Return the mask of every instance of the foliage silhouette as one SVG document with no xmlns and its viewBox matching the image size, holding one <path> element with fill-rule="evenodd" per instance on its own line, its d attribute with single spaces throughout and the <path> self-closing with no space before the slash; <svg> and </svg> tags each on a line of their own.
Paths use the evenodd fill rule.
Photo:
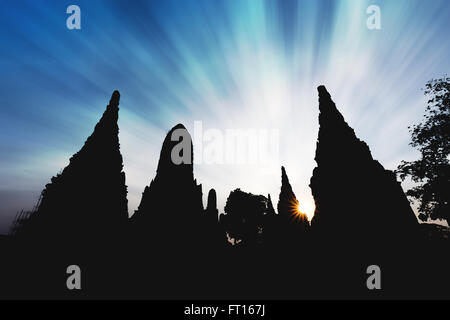
<svg viewBox="0 0 450 320">
<path fill-rule="evenodd" d="M 261 242 L 261 236 L 263 229 L 263 218 L 267 211 L 267 198 L 261 195 L 254 195 L 237 189 L 231 192 L 226 202 L 225 209 L 226 216 L 223 218 L 227 220 L 227 231 L 231 238 L 234 238 L 246 246 L 254 245 Z"/>
<path fill-rule="evenodd" d="M 410 128 L 411 136 L 411 146 L 418 148 L 421 154 L 421 159 L 414 161 L 403 161 L 398 167 L 397 172 L 402 180 L 409 176 L 414 182 L 421 183 L 405 193 L 420 203 L 418 209 L 420 213 L 419 218 L 423 221 L 439 219 L 445 219 L 450 226 L 450 165 L 449 161 L 450 147 L 450 77 L 427 81 L 424 94 L 429 97 L 426 113 L 422 122 Z"/>
</svg>

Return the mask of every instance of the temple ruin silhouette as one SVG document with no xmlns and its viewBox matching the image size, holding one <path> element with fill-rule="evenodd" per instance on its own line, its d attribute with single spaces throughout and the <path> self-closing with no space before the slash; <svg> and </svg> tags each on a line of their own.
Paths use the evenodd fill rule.
<svg viewBox="0 0 450 320">
<path fill-rule="evenodd" d="M 193 171 L 193 149 L 190 135 L 182 124 L 178 124 L 169 131 L 163 143 L 155 178 L 151 181 L 149 186 L 145 187 L 139 207 L 131 218 L 132 227 L 138 236 L 147 237 L 146 241 L 156 242 L 177 246 L 184 245 L 185 241 L 180 243 L 179 239 L 189 239 L 190 245 L 198 246 L 201 241 L 201 233 L 205 231 L 200 227 L 202 223 L 201 219 L 203 215 L 202 186 L 197 184 Z M 190 154 L 186 163 L 175 164 L 172 159 L 172 150 L 179 143 L 188 138 L 187 142 L 190 147 Z M 173 134 L 178 131 L 181 135 L 179 140 L 173 140 Z"/>
<path fill-rule="evenodd" d="M 217 209 L 217 195 L 214 189 L 208 191 L 206 209 L 203 204 L 202 185 L 195 180 L 193 164 L 194 152 L 190 134 L 181 123 L 173 127 L 163 141 L 156 173 L 145 188 L 138 209 L 128 218 L 126 183 L 118 135 L 119 91 L 114 91 L 103 115 L 81 149 L 70 158 L 69 164 L 46 185 L 35 208 L 19 213 L 11 228 L 10 237 L 1 243 L 6 258 L 0 273 L 2 282 L 1 297 L 99 298 L 234 298 L 268 298 L 277 299 L 290 298 L 421 297 L 432 289 L 436 297 L 448 297 L 448 260 L 424 242 L 433 232 L 430 227 L 421 227 L 395 175 L 373 158 L 367 144 L 359 139 L 338 110 L 324 86 L 319 86 L 319 129 L 315 159 L 317 165 L 312 174 L 310 186 L 316 207 L 311 223 L 301 210 L 285 169 L 281 166 L 281 187 L 276 211 L 270 195 L 256 195 L 238 188 L 230 192 L 223 214 Z M 384 279 L 397 284 L 386 287 L 382 295 L 370 292 L 364 287 L 365 269 L 371 263 L 380 263 L 390 271 Z M 79 263 L 89 279 L 82 293 L 68 292 L 64 286 L 65 281 L 64 266 Z M 428 276 L 416 279 L 414 289 L 407 283 L 418 271 Z M 448 239 L 440 242 L 439 250 L 448 250 Z M 183 161 L 177 164 L 173 160 L 174 149 Z M 178 150 L 179 143 L 188 144 L 188 149 Z"/>
<path fill-rule="evenodd" d="M 14 235 L 18 238 L 34 242 L 46 241 L 45 245 L 49 246 L 60 241 L 78 246 L 85 244 L 89 246 L 98 241 L 107 241 L 123 231 L 124 224 L 128 221 L 127 190 L 123 168 L 123 162 L 118 137 L 119 129 L 117 125 L 120 95 L 118 91 L 114 91 L 103 115 L 81 149 L 71 157 L 69 163 L 61 173 L 51 178 L 51 182 L 46 185 L 34 210 L 28 213 L 25 220 L 23 214 L 15 224 Z"/>
<path fill-rule="evenodd" d="M 324 86 L 319 86 L 319 131 L 315 159 L 317 166 L 313 171 L 310 186 L 315 202 L 315 212 L 311 224 L 316 233 L 321 233 L 325 237 L 331 237 L 349 242 L 360 241 L 371 242 L 376 245 L 398 239 L 400 229 L 404 240 L 418 230 L 418 221 L 394 173 L 389 170 L 385 170 L 379 162 L 373 159 L 367 144 L 357 138 L 353 129 L 347 124 Z"/>
</svg>

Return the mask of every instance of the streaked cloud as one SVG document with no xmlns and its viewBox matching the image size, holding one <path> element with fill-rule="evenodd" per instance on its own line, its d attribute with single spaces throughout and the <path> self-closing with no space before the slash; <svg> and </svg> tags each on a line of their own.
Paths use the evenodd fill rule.
<svg viewBox="0 0 450 320">
<path fill-rule="evenodd" d="M 88 1 L 77 1 L 82 13 L 82 30 L 66 30 L 66 4 L 60 1 L 26 1 L 2 2 L 0 6 L 0 55 L 2 102 L 0 106 L 0 192 L 9 194 L 14 190 L 26 190 L 27 197 L 2 197 L 1 209 L 2 221 L 9 221 L 14 214 L 11 208 L 28 207 L 49 179 L 67 164 L 69 156 L 79 149 L 101 115 L 113 90 L 121 91 L 120 139 L 129 189 L 129 207 L 131 214 L 137 206 L 144 187 L 153 178 L 165 133 L 174 125 L 182 121 L 191 132 L 197 119 L 206 127 L 222 130 L 251 128 L 278 129 L 281 137 L 279 162 L 274 167 L 285 166 L 302 210 L 312 212 L 313 201 L 308 184 L 314 165 L 314 156 L 318 127 L 317 86 L 324 83 L 348 122 L 369 145 L 374 156 L 388 168 L 394 169 L 401 159 L 411 159 L 417 155 L 409 145 L 407 126 L 419 120 L 425 107 L 421 89 L 428 79 L 441 76 L 450 70 L 450 44 L 448 40 L 450 8 L 448 1 L 344 1 L 265 1 L 259 0 L 183 1 Z M 269 194 L 277 202 L 282 172 L 269 173 L 254 165 L 195 165 L 196 178 L 204 185 L 205 202 L 208 189 L 214 187 L 218 193 L 219 212 L 223 210 L 226 198 L 231 190 L 238 187 L 254 193 Z M 368 30 L 366 26 L 366 9 L 371 3 L 381 7 L 382 30 Z"/>
</svg>

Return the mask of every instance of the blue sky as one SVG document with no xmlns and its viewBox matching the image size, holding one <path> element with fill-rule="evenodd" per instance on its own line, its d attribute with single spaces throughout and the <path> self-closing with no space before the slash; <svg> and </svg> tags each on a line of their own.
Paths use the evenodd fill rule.
<svg viewBox="0 0 450 320">
<path fill-rule="evenodd" d="M 237 187 L 258 194 L 269 194 L 277 203 L 281 179 L 280 165 L 284 165 L 301 207 L 310 215 L 314 208 L 308 183 L 314 167 L 314 154 L 318 128 L 317 85 L 325 84 L 341 112 L 360 138 L 368 143 L 374 156 L 387 168 L 395 169 L 402 159 L 411 160 L 419 155 L 409 145 L 408 126 L 420 120 L 426 102 L 421 90 L 427 80 L 448 74 L 450 67 L 449 53 L 450 5 L 448 1 L 381 0 L 275 1 L 246 0 L 166 1 L 18 1 L 0 1 L 0 93 L 0 233 L 5 233 L 16 211 L 32 207 L 45 184 L 68 163 L 69 157 L 80 148 L 102 114 L 112 92 L 117 89 L 121 92 L 120 139 L 129 193 L 130 215 L 138 205 L 142 191 L 154 176 L 161 145 L 167 130 L 181 121 L 192 133 L 195 121 L 201 121 L 204 128 L 224 133 L 228 129 L 278 130 L 280 139 L 279 151 L 269 170 L 257 164 L 195 164 L 195 175 L 204 188 L 204 202 L 208 190 L 213 187 L 217 190 L 220 213 L 230 191 Z M 81 7 L 81 30 L 68 30 L 66 9 L 71 3 Z M 381 30 L 368 30 L 366 8 L 373 3 L 381 8 Z"/>
</svg>

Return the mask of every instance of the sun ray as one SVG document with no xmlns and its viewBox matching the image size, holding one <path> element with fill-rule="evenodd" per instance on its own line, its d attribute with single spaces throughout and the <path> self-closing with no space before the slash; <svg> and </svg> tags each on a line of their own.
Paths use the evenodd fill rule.
<svg viewBox="0 0 450 320">
<path fill-rule="evenodd" d="M 309 221 L 308 217 L 305 213 L 300 210 L 300 205 L 298 200 L 294 198 L 289 201 L 289 210 L 291 217 L 292 215 L 293 220 L 300 221 Z"/>
</svg>

